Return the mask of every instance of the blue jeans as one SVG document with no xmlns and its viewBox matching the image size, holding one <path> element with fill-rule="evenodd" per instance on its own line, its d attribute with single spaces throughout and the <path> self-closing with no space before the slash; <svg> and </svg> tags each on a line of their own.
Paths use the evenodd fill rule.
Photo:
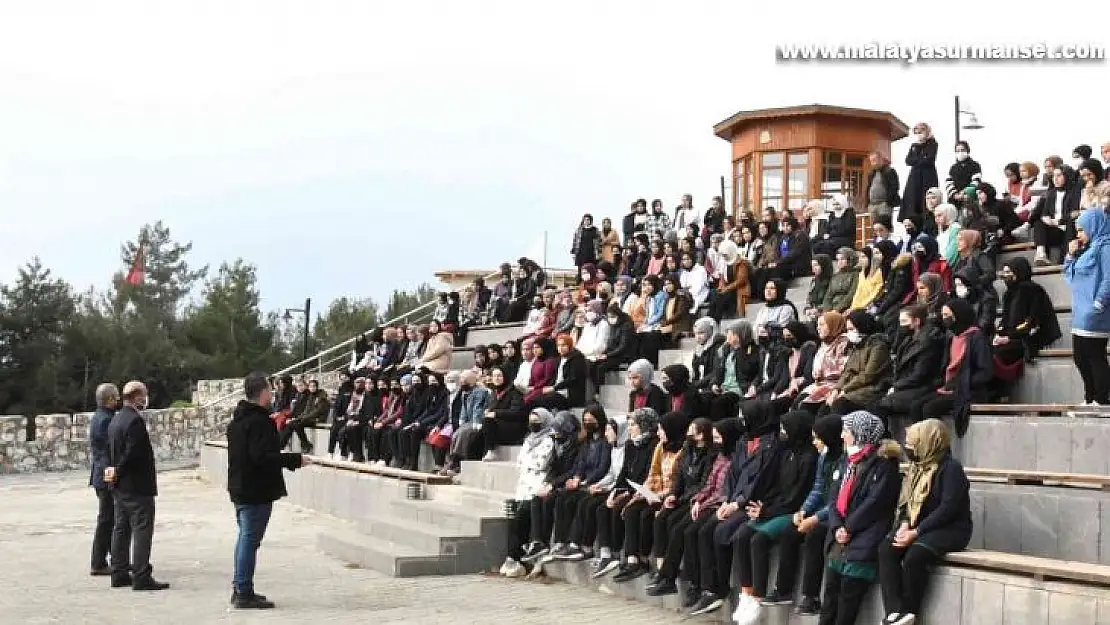
<svg viewBox="0 0 1110 625">
<path fill-rule="evenodd" d="M 253 579 L 256 566 L 257 551 L 260 546 L 271 516 L 273 503 L 253 505 L 236 504 L 235 509 L 239 531 L 235 549 L 233 586 L 235 591 L 242 595 L 250 595 L 254 593 Z"/>
</svg>

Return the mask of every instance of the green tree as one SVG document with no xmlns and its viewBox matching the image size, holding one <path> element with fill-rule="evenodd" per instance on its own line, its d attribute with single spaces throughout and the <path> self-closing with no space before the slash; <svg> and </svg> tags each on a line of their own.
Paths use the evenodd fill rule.
<svg viewBox="0 0 1110 625">
<path fill-rule="evenodd" d="M 435 301 L 437 294 L 437 290 L 429 284 L 422 284 L 414 291 L 394 290 L 390 298 L 389 303 L 383 316 L 385 320 L 391 320 L 410 312 L 429 302 Z M 426 309 L 420 313 L 416 314 L 414 318 L 424 318 L 431 315 L 431 310 Z"/>
<path fill-rule="evenodd" d="M 232 264 L 222 263 L 215 277 L 205 283 L 200 305 L 188 311 L 184 324 L 185 349 L 190 352 L 196 366 L 209 376 L 217 378 L 235 377 L 256 369 L 269 370 L 282 362 L 284 356 L 276 340 L 277 331 L 274 319 L 266 319 L 259 307 L 256 267 L 238 259 Z"/>
<path fill-rule="evenodd" d="M 137 256 L 142 253 L 143 280 L 138 284 L 132 284 L 126 281 L 126 272 L 117 272 L 114 281 L 116 288 L 115 306 L 121 310 L 131 303 L 142 316 L 159 318 L 164 321 L 176 320 L 185 299 L 192 291 L 196 284 L 207 275 L 207 266 L 192 270 L 185 258 L 192 248 L 192 243 L 178 243 L 172 239 L 170 229 L 160 221 L 142 226 L 136 240 L 125 242 L 121 247 L 121 260 L 128 269 L 134 266 Z"/>
<path fill-rule="evenodd" d="M 63 280 L 54 278 L 49 270 L 44 268 L 39 258 L 35 258 L 20 269 L 14 286 L 0 286 L 0 405 L 6 413 L 30 415 L 61 411 L 79 401 L 80 389 L 73 384 L 66 356 L 67 340 L 71 334 L 76 317 L 74 298 L 71 287 Z"/>
<path fill-rule="evenodd" d="M 317 351 L 336 345 L 358 334 L 374 328 L 380 321 L 377 302 L 370 298 L 357 299 L 341 297 L 330 304 L 325 314 L 316 319 L 312 333 Z"/>
</svg>

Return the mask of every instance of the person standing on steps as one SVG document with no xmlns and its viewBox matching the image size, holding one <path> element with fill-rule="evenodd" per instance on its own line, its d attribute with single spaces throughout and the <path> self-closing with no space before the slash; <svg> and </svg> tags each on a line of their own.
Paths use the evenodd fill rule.
<svg viewBox="0 0 1110 625">
<path fill-rule="evenodd" d="M 146 424 L 140 412 L 146 408 L 148 400 L 147 388 L 141 381 L 130 381 L 123 388 L 123 407 L 111 421 L 107 431 L 109 450 L 108 465 L 104 472 L 104 480 L 112 486 L 115 517 L 111 543 L 111 587 L 131 586 L 134 591 L 157 591 L 169 588 L 169 584 L 158 582 L 153 578 L 150 557 L 153 537 L 157 483 L 154 454 Z"/>
<path fill-rule="evenodd" d="M 106 576 L 111 574 L 107 559 L 110 549 L 115 515 L 112 491 L 104 478 L 106 469 L 109 464 L 109 451 L 108 430 L 119 403 L 119 389 L 113 384 L 105 383 L 98 386 L 95 393 L 97 408 L 90 422 L 89 429 L 89 442 L 91 473 L 89 485 L 94 488 L 99 503 L 97 519 L 92 548 L 90 574 L 94 576 Z"/>
<path fill-rule="evenodd" d="M 295 470 L 308 464 L 308 458 L 298 453 L 283 453 L 278 433 L 269 417 L 271 392 L 264 373 L 254 372 L 244 378 L 244 398 L 236 407 L 227 430 L 228 454 L 228 491 L 235 510 L 239 529 L 234 556 L 234 573 L 231 603 L 235 609 L 274 609 L 275 604 L 255 591 L 253 582 L 258 550 L 270 519 L 273 502 L 287 495 L 282 469 Z"/>
</svg>

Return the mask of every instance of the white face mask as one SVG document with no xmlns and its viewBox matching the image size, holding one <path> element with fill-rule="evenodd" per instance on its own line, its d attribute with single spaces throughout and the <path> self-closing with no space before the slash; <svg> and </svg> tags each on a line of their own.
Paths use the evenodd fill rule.
<svg viewBox="0 0 1110 625">
<path fill-rule="evenodd" d="M 458 389 L 458 384 L 454 383 L 446 383 L 446 387 L 449 392 L 451 393 L 455 393 Z"/>
<path fill-rule="evenodd" d="M 582 273 L 580 278 L 584 281 L 588 281 L 591 277 L 589 273 Z"/>
<path fill-rule="evenodd" d="M 913 134 L 914 138 L 916 142 L 920 142 L 924 140 L 924 133 L 919 131 L 915 131 Z"/>
<path fill-rule="evenodd" d="M 956 152 L 956 159 L 959 161 L 963 161 L 969 158 L 969 153 L 965 152 Z"/>
<path fill-rule="evenodd" d="M 618 317 L 610 317 L 609 316 L 608 321 L 611 325 L 616 325 L 620 322 Z"/>
<path fill-rule="evenodd" d="M 1074 158 L 1072 161 L 1073 168 L 1077 170 L 1081 168 L 1082 163 L 1084 162 L 1084 158 Z"/>
<path fill-rule="evenodd" d="M 854 455 L 861 451 L 862 447 L 858 445 L 846 445 L 845 450 L 849 456 Z"/>
<path fill-rule="evenodd" d="M 587 311 L 585 314 L 585 318 L 587 322 L 592 323 L 596 321 L 598 317 L 598 313 L 591 311 Z"/>
<path fill-rule="evenodd" d="M 850 330 L 846 332 L 846 336 L 849 342 L 856 344 L 860 343 L 863 337 L 858 330 Z"/>
<path fill-rule="evenodd" d="M 966 299 L 968 292 L 968 287 L 961 285 L 956 285 L 955 292 L 958 297 L 962 299 Z"/>
</svg>

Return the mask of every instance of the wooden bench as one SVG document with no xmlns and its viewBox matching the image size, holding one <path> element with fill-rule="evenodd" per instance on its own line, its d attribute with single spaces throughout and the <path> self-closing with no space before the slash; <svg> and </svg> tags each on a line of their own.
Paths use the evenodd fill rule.
<svg viewBox="0 0 1110 625">
<path fill-rule="evenodd" d="M 417 482 L 430 485 L 450 485 L 454 482 L 451 477 L 432 474 L 364 463 L 332 459 L 324 456 L 309 456 L 312 464 L 329 467 L 350 470 L 361 473 L 378 475 L 406 481 Z"/>
<path fill-rule="evenodd" d="M 450 485 L 454 482 L 450 477 L 431 474 L 363 463 L 331 459 L 324 456 L 309 455 L 309 458 L 314 465 L 350 470 L 362 473 L 380 475 L 406 481 L 417 482 L 430 485 Z M 227 449 L 227 441 L 205 441 L 206 446 Z"/>
<path fill-rule="evenodd" d="M 968 479 L 973 482 L 1005 483 L 1011 485 L 1056 486 L 1065 486 L 1110 491 L 1110 476 L 1102 475 L 1002 469 L 965 468 Z"/>
<path fill-rule="evenodd" d="M 969 550 L 947 554 L 944 559 L 946 564 L 1013 574 L 1027 575 L 1038 581 L 1053 580 L 1060 580 L 1103 585 L 1110 585 L 1110 566 L 1029 556 L 985 550 Z"/>
<path fill-rule="evenodd" d="M 994 416 L 1009 415 L 1061 415 L 1082 407 L 1071 404 L 973 404 L 970 411 L 974 415 L 990 415 Z"/>
</svg>

